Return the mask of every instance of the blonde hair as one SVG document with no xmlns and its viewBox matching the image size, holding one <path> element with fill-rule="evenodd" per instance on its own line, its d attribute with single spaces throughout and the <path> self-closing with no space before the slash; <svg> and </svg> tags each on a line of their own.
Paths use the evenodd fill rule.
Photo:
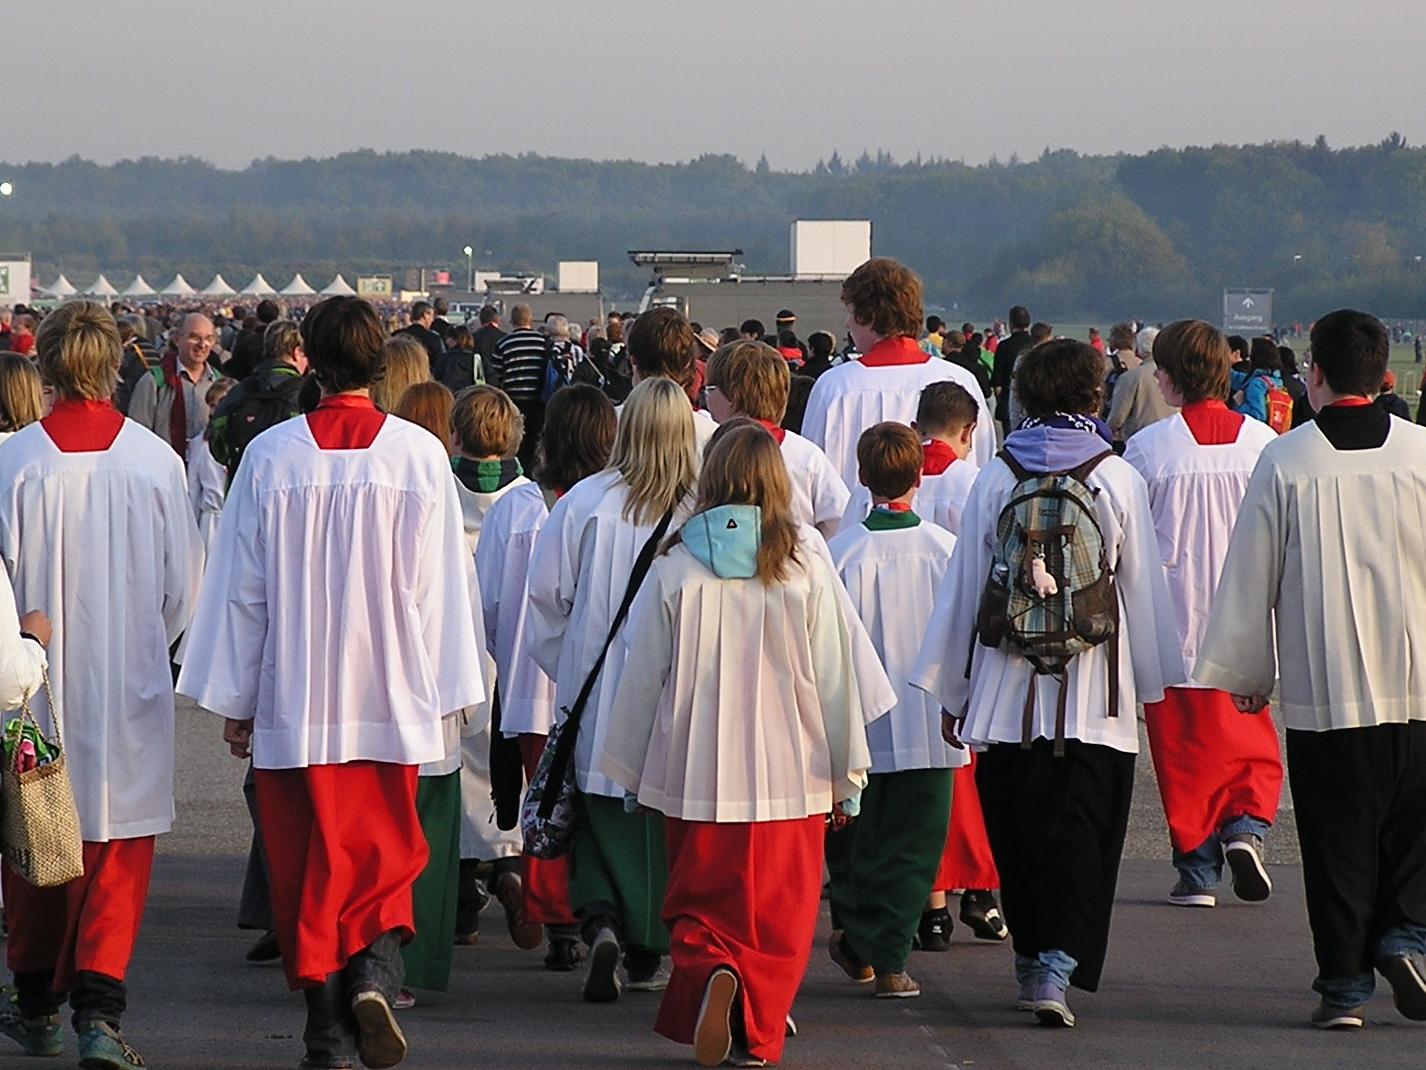
<svg viewBox="0 0 1426 1070">
<path fill-rule="evenodd" d="M 393 412 L 408 388 L 416 384 L 431 381 L 429 353 L 421 343 L 409 335 L 398 334 L 386 339 L 383 345 L 385 372 L 383 376 L 371 384 L 371 397 L 374 404 L 384 412 Z"/>
<path fill-rule="evenodd" d="M 695 514 L 728 504 L 756 505 L 760 511 L 761 536 L 757 556 L 757 576 L 766 585 L 786 581 L 790 562 L 798 560 L 799 530 L 792 513 L 790 483 L 780 446 L 764 428 L 751 420 L 739 418 L 725 422 L 710 441 L 700 476 Z M 670 548 L 680 542 L 678 533 L 667 544 Z"/>
<path fill-rule="evenodd" d="M 441 443 L 446 452 L 450 453 L 450 430 L 452 422 L 453 395 L 447 387 L 437 382 L 429 381 L 414 384 L 404 392 L 394 414 L 431 432 Z"/>
<path fill-rule="evenodd" d="M 787 360 L 764 342 L 740 340 L 720 347 L 708 360 L 706 368 L 706 384 L 723 394 L 736 411 L 758 420 L 779 424 L 786 412 L 790 385 L 790 373 Z"/>
<path fill-rule="evenodd" d="M 65 304 L 45 318 L 37 330 L 35 346 L 40 373 L 62 399 L 85 400 L 109 400 L 118 384 L 122 347 L 116 323 L 108 310 L 98 303 L 82 300 Z"/>
<path fill-rule="evenodd" d="M 28 357 L 13 353 L 0 354 L 0 431 L 13 432 L 39 420 L 43 411 L 42 386 L 40 374 L 34 363 Z"/>
<path fill-rule="evenodd" d="M 639 525 L 651 525 L 686 496 L 697 479 L 697 461 L 692 412 L 686 392 L 672 380 L 657 378 L 643 381 L 630 394 L 622 410 L 608 469 L 618 472 L 628 487 L 628 498 L 624 512 L 625 519 Z"/>
<path fill-rule="evenodd" d="M 451 422 L 462 451 L 474 457 L 500 456 L 504 460 L 516 456 L 523 439 L 524 427 L 522 414 L 503 390 L 489 385 L 476 385 L 462 392 L 455 404 Z"/>
</svg>

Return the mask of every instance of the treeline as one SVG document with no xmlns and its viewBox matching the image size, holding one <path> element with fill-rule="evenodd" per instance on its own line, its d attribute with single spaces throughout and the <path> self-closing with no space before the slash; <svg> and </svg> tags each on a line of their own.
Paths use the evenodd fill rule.
<svg viewBox="0 0 1426 1070">
<path fill-rule="evenodd" d="M 1068 150 L 977 166 L 939 159 L 897 162 L 884 152 L 845 162 L 837 153 L 807 172 L 779 172 L 720 154 L 667 165 L 513 156 L 463 157 L 452 154 L 355 152 L 325 159 L 256 161 L 243 171 L 223 171 L 195 159 L 143 159 L 102 166 L 76 157 L 58 164 L 0 165 L 16 192 L 0 204 L 0 249 L 29 249 L 46 282 L 60 269 L 81 283 L 103 269 L 120 285 L 136 270 L 157 284 L 179 269 L 199 286 L 217 269 L 237 286 L 258 269 L 279 285 L 295 269 L 316 281 L 333 274 L 445 265 L 462 278 L 465 244 L 475 247 L 477 266 L 552 273 L 558 259 L 598 259 L 606 292 L 621 298 L 641 292 L 648 278 L 627 261 L 626 250 L 641 247 L 741 247 L 751 273 L 780 273 L 789 270 L 788 225 L 796 218 L 870 218 L 877 252 L 902 258 L 925 275 L 929 303 L 984 315 L 1019 300 L 1047 317 L 1218 315 L 1223 286 L 1273 286 L 1279 320 L 1308 319 L 1337 304 L 1356 303 L 1388 317 L 1426 318 L 1426 153 L 1394 134 L 1374 146 L 1336 150 L 1318 142 L 1160 150 L 1143 155 L 1083 156 Z"/>
</svg>

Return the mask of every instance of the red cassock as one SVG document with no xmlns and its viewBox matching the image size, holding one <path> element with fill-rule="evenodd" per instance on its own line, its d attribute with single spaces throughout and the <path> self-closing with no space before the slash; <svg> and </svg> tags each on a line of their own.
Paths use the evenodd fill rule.
<svg viewBox="0 0 1426 1070">
<path fill-rule="evenodd" d="M 1145 704 L 1147 733 L 1173 847 L 1179 852 L 1192 852 L 1208 840 L 1227 820 L 1246 815 L 1272 822 L 1276 817 L 1284 775 L 1277 732 L 1267 709 L 1255 715 L 1239 714 L 1227 692 L 1198 688 L 1168 688 L 1163 702 Z"/>
<path fill-rule="evenodd" d="M 999 888 L 999 877 L 989 843 L 974 775 L 976 757 L 972 752 L 970 764 L 954 770 L 949 830 L 933 889 L 938 892 L 956 889 L 989 890 Z"/>
<path fill-rule="evenodd" d="M 542 860 L 526 854 L 524 858 L 523 884 L 525 913 L 528 921 L 548 925 L 568 925 L 576 923 L 570 900 L 567 856 L 551 860 Z M 517 737 L 527 781 L 532 780 L 548 739 L 545 735 L 522 733 Z"/>
<path fill-rule="evenodd" d="M 809 961 L 820 905 L 825 817 L 815 815 L 800 819 L 753 823 L 708 823 L 665 819 L 669 874 L 662 915 L 670 931 L 673 972 L 656 1018 L 655 1031 L 678 1043 L 691 1044 L 706 985 L 714 969 L 725 966 L 736 973 L 749 1053 L 774 1063 L 780 1058 L 785 1039 L 786 1021 Z"/>
<path fill-rule="evenodd" d="M 62 992 L 72 987 L 77 971 L 90 971 L 122 982 L 132 956 L 147 896 L 154 857 L 154 836 L 83 843 L 83 876 L 60 887 L 35 888 L 5 864 L 3 868 L 4 911 L 10 930 L 7 948 L 7 964 L 14 974 L 54 970 L 54 990 Z"/>
<path fill-rule="evenodd" d="M 396 929 L 407 942 L 414 932 L 411 888 L 428 861 L 428 850 L 415 807 L 418 767 L 357 760 L 343 764 L 279 770 L 255 769 L 258 818 L 267 854 L 273 915 L 289 986 L 294 989 L 319 985 L 384 933 Z"/>
</svg>

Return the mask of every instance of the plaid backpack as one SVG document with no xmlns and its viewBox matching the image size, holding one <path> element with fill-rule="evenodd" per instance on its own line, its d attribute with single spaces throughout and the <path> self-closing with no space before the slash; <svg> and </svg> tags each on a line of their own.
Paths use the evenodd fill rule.
<svg viewBox="0 0 1426 1070">
<path fill-rule="evenodd" d="M 1073 658 L 1095 646 L 1107 643 L 1110 717 L 1118 714 L 1118 600 L 1094 503 L 1098 492 L 1087 486 L 1088 477 L 1110 450 L 1064 472 L 1029 473 L 1004 449 L 998 455 L 1011 469 L 1018 483 L 998 519 L 992 563 L 978 610 L 976 634 L 982 645 L 998 649 L 1002 643 L 1032 664 L 1037 675 L 1057 676 L 1060 682 L 1054 743 L 1056 756 L 1064 753 L 1068 665 Z M 1036 688 L 1031 684 L 1024 707 L 1022 747 L 1031 746 Z"/>
</svg>

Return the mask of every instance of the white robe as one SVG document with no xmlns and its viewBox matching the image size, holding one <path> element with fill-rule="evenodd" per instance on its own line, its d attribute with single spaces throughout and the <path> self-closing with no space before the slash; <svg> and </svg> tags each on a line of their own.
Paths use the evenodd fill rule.
<svg viewBox="0 0 1426 1070">
<path fill-rule="evenodd" d="M 404 420 L 388 417 L 367 449 L 321 449 L 304 417 L 274 426 L 252 440 L 229 492 L 192 628 L 190 649 L 210 652 L 207 658 L 187 658 L 177 688 L 207 709 L 233 719 L 254 719 L 253 758 L 256 768 L 279 769 L 365 760 L 408 765 L 441 762 L 447 757 L 447 715 L 468 707 L 482 709 L 485 701 L 472 598 L 475 570 L 462 533 L 460 509 L 448 457 L 428 431 Z"/>
<path fill-rule="evenodd" d="M 1108 663 L 1105 643 L 1073 658 L 1066 671 L 1068 686 L 1065 737 L 1130 753 L 1138 753 L 1136 703 L 1161 701 L 1165 688 L 1185 682 L 1182 652 L 1157 547 L 1145 484 L 1138 473 L 1117 456 L 1102 461 L 1088 479 L 1089 487 L 1100 492 L 1094 500 L 1120 602 L 1118 717 L 1109 716 Z M 962 529 L 912 676 L 913 684 L 935 696 L 947 711 L 967 714 L 959 737 L 978 748 L 994 743 L 1021 743 L 1024 703 L 1030 686 L 1037 690 L 1030 738 L 1054 739 L 1059 679 L 1035 674 L 1029 662 L 1005 648 L 988 649 L 974 637 L 977 611 L 991 565 L 997 521 L 1017 482 L 1009 467 L 998 458 L 982 469 L 966 505 Z M 967 679 L 967 658 L 973 655 L 972 669 Z"/>
<path fill-rule="evenodd" d="M 895 693 L 876 659 L 858 656 L 860 625 L 848 613 L 837 580 L 825 561 L 825 543 L 813 529 L 803 528 L 801 560 L 784 583 L 767 587 L 758 579 L 719 579 L 682 544 L 657 560 L 636 601 L 619 645 L 622 670 L 614 703 L 617 713 L 601 740 L 599 773 L 608 782 L 627 785 L 647 807 L 682 820 L 732 823 L 789 820 L 822 813 L 863 790 L 870 761 L 864 725 L 895 704 Z"/>
<path fill-rule="evenodd" d="M 954 535 L 959 534 L 965 504 L 979 471 L 975 464 L 967 460 L 957 460 L 938 475 L 924 475 L 914 497 L 913 507 L 918 515 Z M 852 492 L 838 529 L 839 533 L 860 526 L 871 510 L 872 498 L 866 487 L 858 484 Z"/>
<path fill-rule="evenodd" d="M 167 833 L 173 820 L 174 702 L 168 649 L 188 623 L 198 586 L 201 556 L 182 463 L 170 445 L 132 421 L 125 421 L 109 450 L 62 453 L 39 422 L 17 432 L 0 453 L 0 547 L 18 605 L 48 613 L 54 630 L 48 654 L 51 684 L 60 708 L 68 766 L 85 841 L 97 842 Z M 48 727 L 48 705 L 42 697 L 31 702 L 37 717 Z"/>
<path fill-rule="evenodd" d="M 1145 477 L 1159 546 L 1185 658 L 1186 672 L 1191 670 L 1203 637 L 1231 535 L 1251 473 L 1264 447 L 1278 436 L 1262 422 L 1245 418 L 1234 443 L 1200 446 L 1181 414 L 1176 413 L 1143 429 L 1129 439 L 1123 458 Z"/>
<path fill-rule="evenodd" d="M 820 448 L 801 435 L 787 431 L 781 444 L 781 452 L 791 485 L 793 518 L 799 524 L 814 527 L 825 534 L 834 531 L 846 509 L 850 493 L 845 482 Z"/>
<path fill-rule="evenodd" d="M 1277 673 L 1277 653 L 1284 665 L 1279 694 L 1281 716 L 1289 730 L 1322 731 L 1426 720 L 1426 574 L 1419 564 L 1426 560 L 1426 429 L 1393 417 L 1386 443 L 1378 449 L 1338 451 L 1312 422 L 1281 436 L 1264 450 L 1247 488 L 1193 674 L 1199 683 L 1238 694 L 1270 694 Z"/>
<path fill-rule="evenodd" d="M 928 694 L 911 686 L 910 678 L 932 610 L 937 589 L 946 573 L 957 538 L 943 529 L 925 520 L 915 527 L 872 532 L 861 523 L 836 535 L 827 545 L 839 575 L 896 692 L 897 706 L 867 727 L 867 736 L 872 758 L 872 773 L 880 774 L 907 770 L 955 768 L 969 763 L 968 751 L 950 747 L 941 736 L 941 704 Z"/>
<path fill-rule="evenodd" d="M 858 485 L 856 446 L 862 432 L 880 421 L 896 421 L 909 424 L 914 420 L 922 389 L 933 382 L 952 381 L 964 386 L 980 406 L 970 458 L 978 466 L 984 466 L 995 455 L 996 443 L 993 419 L 972 373 L 948 361 L 932 358 L 923 363 L 869 367 L 855 360 L 834 367 L 817 378 L 808 401 L 801 433 L 822 448 L 849 488 Z"/>
<path fill-rule="evenodd" d="M 195 517 L 205 558 L 212 553 L 226 491 L 227 471 L 213 456 L 204 435 L 200 434 L 191 439 L 188 445 L 188 466 L 187 473 L 189 498 Z"/>
<path fill-rule="evenodd" d="M 547 735 L 554 722 L 554 684 L 528 654 L 529 608 L 526 584 L 536 536 L 550 514 L 542 491 L 536 484 L 525 481 L 494 503 L 484 520 L 484 534 L 474 555 L 480 582 L 487 648 L 495 663 L 500 695 L 502 733 L 509 737 L 525 734 Z"/>
</svg>

